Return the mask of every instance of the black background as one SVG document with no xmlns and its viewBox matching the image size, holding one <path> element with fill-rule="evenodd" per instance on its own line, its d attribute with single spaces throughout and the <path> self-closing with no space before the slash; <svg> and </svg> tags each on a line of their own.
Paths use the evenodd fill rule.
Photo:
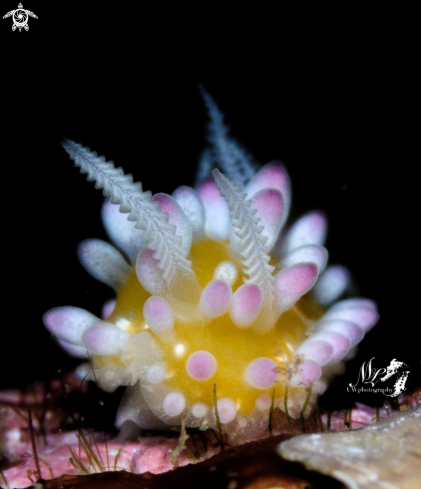
<svg viewBox="0 0 421 489">
<path fill-rule="evenodd" d="M 408 16 L 401 19 L 382 13 L 354 12 L 350 18 L 339 12 L 308 11 L 275 13 L 270 10 L 227 12 L 206 4 L 194 11 L 178 5 L 137 7 L 90 2 L 50 4 L 26 0 L 24 7 L 38 14 L 38 19 L 29 18 L 29 32 L 11 31 L 12 18 L 1 20 L 1 128 L 2 250 L 2 314 L 0 344 L 0 387 L 12 387 L 55 375 L 58 367 L 65 371 L 78 364 L 56 349 L 40 319 L 45 311 L 59 305 L 75 305 L 97 313 L 111 291 L 88 276 L 76 260 L 76 246 L 83 238 L 106 238 L 99 217 L 102 195 L 72 164 L 59 144 L 62 136 L 82 143 L 123 167 L 152 192 L 170 192 L 181 184 L 192 184 L 196 162 L 205 143 L 206 113 L 197 86 L 201 82 L 225 113 L 233 135 L 247 147 L 262 164 L 275 158 L 283 160 L 289 170 L 293 188 L 292 218 L 315 208 L 324 210 L 329 218 L 328 248 L 331 262 L 348 265 L 363 296 L 376 300 L 382 319 L 360 346 L 358 357 L 348 365 L 347 378 L 355 383 L 361 363 L 375 356 L 375 367 L 385 367 L 393 357 L 410 365 L 413 385 L 420 379 L 419 316 L 419 148 L 419 107 L 414 40 Z M 351 401 L 345 391 L 348 380 L 341 378 L 336 380 L 332 397 Z M 2 2 L 3 15 L 18 2 Z M 325 20 L 325 13 L 336 21 Z"/>
</svg>

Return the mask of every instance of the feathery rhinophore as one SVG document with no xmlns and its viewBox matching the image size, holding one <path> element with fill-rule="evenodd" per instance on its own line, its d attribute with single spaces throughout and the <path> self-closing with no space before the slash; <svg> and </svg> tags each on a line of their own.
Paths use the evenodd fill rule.
<svg viewBox="0 0 421 489">
<path fill-rule="evenodd" d="M 159 266 L 162 270 L 164 278 L 170 289 L 172 282 L 176 281 L 180 273 L 191 281 L 195 281 L 194 273 L 191 268 L 191 262 L 186 258 L 186 254 L 180 245 L 181 238 L 175 234 L 175 226 L 168 223 L 168 215 L 161 211 L 159 204 L 151 201 L 151 191 L 143 192 L 141 182 L 133 183 L 132 175 L 125 175 L 122 168 L 115 168 L 113 162 L 106 162 L 104 158 L 98 156 L 82 146 L 72 141 L 66 139 L 61 143 L 82 173 L 87 173 L 87 180 L 96 182 L 96 188 L 103 188 L 103 194 L 111 197 L 111 202 L 120 205 L 120 212 L 129 214 L 127 219 L 136 222 L 135 227 L 144 231 L 143 237 L 147 243 L 148 248 L 155 251 L 154 258 L 159 260 Z"/>
<path fill-rule="evenodd" d="M 242 264 L 245 266 L 244 271 L 249 277 L 248 281 L 259 285 L 262 289 L 268 303 L 272 303 L 273 299 L 273 289 L 272 291 L 273 277 L 272 272 L 275 268 L 269 264 L 270 256 L 265 252 L 263 245 L 268 239 L 261 234 L 263 227 L 260 223 L 260 219 L 256 215 L 257 211 L 251 208 L 252 200 L 246 200 L 246 194 L 241 192 L 237 186 L 216 169 L 212 173 L 222 196 L 225 198 L 231 214 L 232 221 L 232 225 L 238 228 L 237 235 L 240 238 L 237 251 L 242 257 Z"/>
</svg>

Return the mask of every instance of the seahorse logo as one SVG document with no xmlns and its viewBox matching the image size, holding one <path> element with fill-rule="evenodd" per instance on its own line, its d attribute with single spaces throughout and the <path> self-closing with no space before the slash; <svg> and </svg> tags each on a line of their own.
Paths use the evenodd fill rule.
<svg viewBox="0 0 421 489">
<path fill-rule="evenodd" d="M 382 382 L 386 381 L 389 378 L 396 374 L 397 378 L 393 386 L 394 390 L 391 394 L 387 394 L 391 397 L 395 397 L 404 392 L 405 390 L 409 375 L 409 371 L 408 367 L 405 363 L 397 361 L 396 359 L 393 359 L 388 367 L 387 367 L 385 376 L 381 378 Z"/>
<path fill-rule="evenodd" d="M 7 12 L 3 17 L 3 19 L 12 16 L 13 23 L 12 30 L 14 31 L 18 28 L 20 32 L 23 27 L 27 32 L 29 29 L 28 22 L 29 16 L 38 19 L 38 17 L 32 12 L 28 10 L 24 9 L 22 3 L 19 3 L 17 9 Z"/>
<path fill-rule="evenodd" d="M 359 392 L 374 391 L 381 391 L 386 395 L 392 397 L 396 397 L 405 391 L 410 372 L 408 366 L 403 362 L 393 359 L 387 367 L 377 369 L 372 366 L 373 357 L 367 362 L 364 361 L 360 369 L 359 376 L 355 384 L 349 384 L 348 391 L 357 391 L 356 387 L 359 383 L 372 386 L 368 389 L 358 389 Z M 380 381 L 383 383 L 393 376 L 395 381 L 391 388 L 382 389 L 382 388 L 373 389 L 376 384 Z"/>
</svg>

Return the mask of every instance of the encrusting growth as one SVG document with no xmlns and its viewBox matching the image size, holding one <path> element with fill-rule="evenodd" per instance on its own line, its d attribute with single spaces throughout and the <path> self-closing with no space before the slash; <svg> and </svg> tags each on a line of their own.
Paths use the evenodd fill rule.
<svg viewBox="0 0 421 489">
<path fill-rule="evenodd" d="M 44 315 L 44 323 L 67 352 L 81 358 L 89 357 L 91 362 L 80 365 L 76 373 L 81 377 L 95 378 L 103 389 L 112 391 L 121 385 L 127 386 L 115 423 L 120 427 L 130 420 L 142 428 L 159 429 L 184 424 L 188 427 L 217 428 L 212 389 L 217 386 L 216 407 L 220 423 L 231 438 L 256 435 L 266 429 L 269 411 L 278 408 L 284 411 L 284 395 L 288 387 L 288 413 L 298 419 L 311 385 L 311 397 L 305 414 L 309 413 L 316 397 L 326 389 L 329 378 L 342 369 L 343 362 L 379 318 L 372 300 L 356 298 L 333 302 L 346 290 L 350 273 L 342 266 L 326 266 L 328 255 L 323 245 L 326 233 L 326 219 L 320 211 L 310 212 L 291 225 L 287 231 L 283 230 L 290 204 L 290 182 L 284 166 L 278 162 L 269 163 L 258 170 L 249 156 L 229 135 L 222 116 L 212 98 L 202 90 L 210 114 L 209 135 L 210 148 L 201 157 L 199 175 L 209 172 L 207 177 L 199 181 L 195 189 L 185 186 L 177 188 L 172 196 L 160 193 L 152 197 L 118 167 L 68 139 L 62 144 L 75 163 L 108 196 L 101 211 L 104 227 L 117 248 L 96 238 L 82 242 L 78 251 L 80 261 L 92 276 L 116 289 L 116 300 L 105 304 L 101 319 L 82 309 L 70 306 L 54 308 Z"/>
</svg>

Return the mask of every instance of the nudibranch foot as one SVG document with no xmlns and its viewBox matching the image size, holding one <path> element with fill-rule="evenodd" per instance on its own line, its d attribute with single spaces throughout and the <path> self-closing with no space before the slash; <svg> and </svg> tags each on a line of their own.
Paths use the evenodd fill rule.
<svg viewBox="0 0 421 489">
<path fill-rule="evenodd" d="M 341 371 L 343 363 L 378 319 L 376 305 L 369 299 L 355 298 L 334 302 L 345 292 L 350 281 L 350 274 L 344 266 L 327 266 L 328 254 L 323 245 L 327 228 L 325 215 L 319 211 L 310 212 L 284 230 L 291 198 L 289 177 L 282 163 L 272 162 L 257 170 L 251 158 L 229 135 L 218 108 L 208 94 L 203 93 L 211 118 L 209 135 L 210 147 L 201 159 L 200 174 L 207 170 L 209 176 L 199 181 L 195 189 L 182 185 L 171 195 L 160 193 L 153 197 L 120 168 L 68 139 L 62 144 L 77 166 L 108 196 L 102 208 L 102 219 L 108 235 L 117 247 L 96 239 L 85 240 L 78 248 L 79 260 L 90 274 L 116 291 L 116 300 L 105 304 L 102 319 L 76 307 L 58 307 L 44 314 L 44 323 L 68 353 L 81 358 L 89 356 L 90 362 L 77 367 L 77 375 L 97 381 L 104 390 L 111 391 L 122 385 L 128 387 L 117 416 L 118 427 L 130 420 L 142 428 L 181 426 L 183 420 L 187 427 L 216 428 L 216 412 L 224 429 L 231 437 L 254 436 L 267 428 L 269 412 L 274 409 L 284 410 L 285 394 L 288 387 L 287 409 L 291 418 L 299 418 L 310 389 L 311 394 L 304 417 L 310 412 L 317 396 L 325 390 L 331 376 Z M 212 397 L 216 386 L 217 402 Z"/>
</svg>

